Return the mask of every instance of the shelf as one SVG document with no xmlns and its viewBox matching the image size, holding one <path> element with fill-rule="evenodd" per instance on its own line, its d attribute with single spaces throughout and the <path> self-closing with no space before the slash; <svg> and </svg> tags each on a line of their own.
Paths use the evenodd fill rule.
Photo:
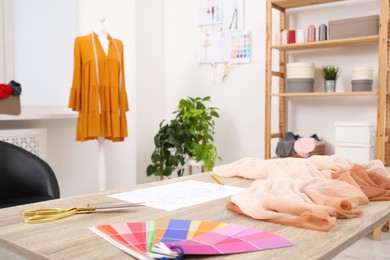
<svg viewBox="0 0 390 260">
<path fill-rule="evenodd" d="M 292 51 L 301 50 L 316 49 L 331 48 L 351 46 L 367 45 L 374 44 L 379 44 L 379 35 L 373 35 L 371 36 L 357 37 L 351 38 L 331 40 L 321 41 L 312 42 L 298 43 L 279 45 L 272 45 L 271 48 L 280 50 L 281 51 Z"/>
<path fill-rule="evenodd" d="M 347 100 L 354 99 L 358 108 L 360 99 L 375 101 L 372 108 L 377 110 L 376 125 L 375 158 L 390 164 L 390 145 L 386 145 L 390 134 L 390 124 L 387 119 L 386 115 L 390 114 L 390 103 L 387 88 L 390 69 L 388 65 L 388 59 L 390 48 L 388 44 L 390 23 L 388 23 L 389 17 L 390 0 L 380 0 L 376 8 L 380 9 L 380 23 L 378 33 L 374 35 L 311 42 L 284 44 L 272 44 L 273 32 L 280 32 L 289 27 L 288 21 L 296 19 L 303 13 L 309 13 L 313 10 L 330 13 L 335 9 L 348 13 L 351 6 L 356 4 L 357 0 L 266 0 L 266 65 L 265 72 L 266 76 L 265 83 L 265 126 L 264 159 L 270 159 L 275 143 L 271 139 L 282 137 L 291 124 L 290 117 L 296 116 L 288 111 L 289 106 L 297 103 L 304 102 L 302 98 L 331 99 Z M 311 52 L 313 57 L 320 50 L 325 50 L 330 55 L 343 56 L 342 52 L 347 49 L 353 49 L 357 53 L 364 49 L 374 50 L 378 59 L 377 89 L 373 91 L 359 92 L 320 92 L 286 93 L 287 88 L 285 79 L 286 65 L 291 59 L 290 55 L 299 54 L 307 54 L 299 52 Z M 372 0 L 359 0 L 360 4 L 364 1 L 366 6 L 371 10 Z M 278 126 L 278 133 L 272 133 L 272 128 Z M 272 67 L 277 64 L 278 59 L 279 68 L 277 72 Z M 273 82 L 273 77 L 279 78 L 277 82 Z M 279 22 L 274 19 L 279 17 Z M 315 17 L 311 17 L 315 23 Z M 309 104 L 315 106 L 315 102 Z M 330 8 L 321 9 L 325 6 Z M 324 91 L 324 88 L 317 91 Z M 363 46 L 357 48 L 353 46 Z"/>
<path fill-rule="evenodd" d="M 32 120 L 65 119 L 76 119 L 78 116 L 78 114 L 70 109 L 65 107 L 38 107 L 32 106 L 30 107 L 21 107 L 21 115 L 14 115 L 0 114 L 0 121 L 9 121 Z"/>
<path fill-rule="evenodd" d="M 308 97 L 319 96 L 317 97 L 326 96 L 376 96 L 378 92 L 374 91 L 369 91 L 371 92 L 316 92 L 296 93 L 275 93 L 271 94 L 271 96 L 290 97 Z"/>
<path fill-rule="evenodd" d="M 280 9 L 287 9 L 315 5 L 329 3 L 344 1 L 345 0 L 273 0 L 272 3 L 273 7 Z"/>
</svg>

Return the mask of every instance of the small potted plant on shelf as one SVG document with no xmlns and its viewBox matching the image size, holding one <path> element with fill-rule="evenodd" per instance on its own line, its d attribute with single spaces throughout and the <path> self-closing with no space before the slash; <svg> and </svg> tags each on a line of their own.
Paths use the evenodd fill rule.
<svg viewBox="0 0 390 260">
<path fill-rule="evenodd" d="M 160 176 L 160 180 L 165 176 L 169 176 L 176 171 L 178 176 L 182 176 L 184 172 L 184 166 L 189 158 L 197 163 L 201 162 L 207 170 L 213 168 L 217 159 L 221 160 L 217 153 L 213 138 L 215 125 L 214 118 L 219 117 L 217 112 L 218 108 L 206 106 L 206 102 L 210 102 L 210 97 L 206 97 L 202 98 L 198 97 L 194 98 L 188 97 L 189 98 L 180 100 L 178 107 L 173 113 L 177 115 L 168 123 L 164 120 L 160 123 L 159 130 L 154 138 L 155 148 L 151 156 L 152 162 L 147 168 L 147 176 L 151 175 Z"/>
<path fill-rule="evenodd" d="M 325 88 L 325 92 L 335 92 L 336 84 L 336 82 L 340 74 L 340 70 L 338 66 L 332 65 L 325 65 L 321 67 L 321 75 L 323 76 L 324 80 Z"/>
</svg>

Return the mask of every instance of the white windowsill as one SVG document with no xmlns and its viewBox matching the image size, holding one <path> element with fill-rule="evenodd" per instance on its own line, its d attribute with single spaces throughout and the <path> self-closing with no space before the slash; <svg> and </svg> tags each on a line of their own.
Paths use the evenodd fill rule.
<svg viewBox="0 0 390 260">
<path fill-rule="evenodd" d="M 59 119 L 73 119 L 78 117 L 78 113 L 73 111 L 69 108 L 65 107 L 45 106 L 46 107 L 32 106 L 25 106 L 21 108 L 21 114 L 17 115 L 12 115 L 0 114 L 0 121 L 4 121 L 25 120 L 38 120 Z"/>
</svg>

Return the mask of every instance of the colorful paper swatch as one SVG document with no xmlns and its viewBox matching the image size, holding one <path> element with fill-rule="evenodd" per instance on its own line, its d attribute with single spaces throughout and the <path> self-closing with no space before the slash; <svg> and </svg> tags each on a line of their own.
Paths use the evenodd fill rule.
<svg viewBox="0 0 390 260">
<path fill-rule="evenodd" d="M 178 219 L 172 219 L 168 220 L 161 220 L 141 222 L 135 222 L 96 226 L 90 229 L 97 234 L 124 251 L 140 259 L 149 259 L 148 254 L 154 245 L 161 242 L 165 243 L 169 247 L 174 245 L 180 246 L 186 255 L 214 255 L 240 253 L 293 246 L 291 242 L 273 233 L 231 223 L 186 220 Z"/>
<path fill-rule="evenodd" d="M 248 31 L 235 31 L 231 33 L 231 41 L 230 62 L 232 63 L 250 63 L 251 61 L 251 33 Z"/>
</svg>

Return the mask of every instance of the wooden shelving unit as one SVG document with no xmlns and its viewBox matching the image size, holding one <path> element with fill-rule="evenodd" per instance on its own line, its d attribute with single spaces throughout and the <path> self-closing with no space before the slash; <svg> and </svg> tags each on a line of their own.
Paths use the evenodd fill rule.
<svg viewBox="0 0 390 260">
<path fill-rule="evenodd" d="M 389 26 L 389 0 L 380 0 L 380 28 L 379 35 L 313 42 L 301 43 L 282 45 L 272 45 L 273 34 L 272 15 L 274 8 L 280 12 L 280 31 L 287 29 L 287 17 L 286 10 L 292 8 L 296 8 L 308 6 L 338 2 L 343 0 L 267 0 L 266 7 L 266 59 L 265 106 L 265 159 L 271 158 L 271 140 L 274 138 L 283 138 L 286 128 L 286 99 L 293 97 L 302 97 L 359 96 L 373 96 L 377 98 L 377 119 L 376 148 L 376 158 L 386 162 L 390 163 L 386 156 L 390 157 L 390 147 L 388 135 L 390 134 L 390 97 L 386 94 L 390 91 L 388 75 L 390 70 L 388 64 L 388 59 L 389 48 L 388 44 Z M 286 93 L 285 89 L 286 53 L 294 51 L 350 47 L 350 46 L 373 45 L 378 45 L 378 84 L 377 91 L 361 92 L 337 92 L 331 93 L 325 92 L 303 93 Z M 272 107 L 272 98 L 278 98 L 279 104 L 279 125 L 279 130 L 275 133 L 271 133 Z M 272 71 L 272 50 L 279 50 L 279 71 Z M 272 78 L 276 76 L 279 80 L 279 88 L 277 93 L 272 93 Z M 385 147 L 389 152 L 385 153 Z"/>
<path fill-rule="evenodd" d="M 373 36 L 359 37 L 343 39 L 320 41 L 313 42 L 299 43 L 284 45 L 272 45 L 271 48 L 276 49 L 283 51 L 293 51 L 302 50 L 317 49 L 330 48 L 343 47 L 356 46 L 363 45 L 378 44 L 379 39 L 379 35 L 375 35 Z"/>
<path fill-rule="evenodd" d="M 304 97 L 323 96 L 362 96 L 373 95 L 377 95 L 378 92 L 376 91 L 371 91 L 369 92 L 315 92 L 307 93 L 309 92 L 301 93 L 271 93 L 271 96 L 290 97 Z"/>
<path fill-rule="evenodd" d="M 283 10 L 292 8 L 303 7 L 313 5 L 324 4 L 326 3 L 339 2 L 344 0 L 273 0 L 272 3 L 273 7 L 279 9 L 279 10 Z"/>
</svg>

